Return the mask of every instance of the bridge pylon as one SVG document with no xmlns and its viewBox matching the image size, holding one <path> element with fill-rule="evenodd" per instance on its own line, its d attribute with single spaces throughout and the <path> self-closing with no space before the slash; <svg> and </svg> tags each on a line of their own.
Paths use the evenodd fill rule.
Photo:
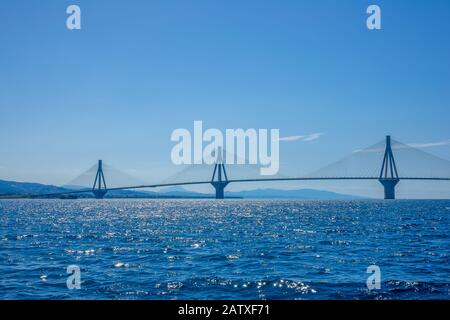
<svg viewBox="0 0 450 320">
<path fill-rule="evenodd" d="M 383 185 L 384 189 L 384 199 L 395 199 L 395 188 L 399 181 L 400 181 L 394 157 L 392 150 L 391 141 L 391 137 L 386 135 L 386 147 L 382 165 L 379 178 L 379 182 Z"/>
<path fill-rule="evenodd" d="M 223 158 L 222 149 L 218 148 L 217 152 L 218 154 L 211 181 L 211 185 L 215 188 L 215 193 L 216 191 L 215 198 L 218 199 L 224 199 L 224 191 L 225 187 L 229 184 L 226 172 L 224 163 L 223 162 Z"/>
<path fill-rule="evenodd" d="M 93 186 L 92 191 L 96 199 L 103 199 L 107 192 L 107 189 L 104 175 L 103 171 L 102 160 L 98 160 L 98 167 L 95 179 Z"/>
</svg>

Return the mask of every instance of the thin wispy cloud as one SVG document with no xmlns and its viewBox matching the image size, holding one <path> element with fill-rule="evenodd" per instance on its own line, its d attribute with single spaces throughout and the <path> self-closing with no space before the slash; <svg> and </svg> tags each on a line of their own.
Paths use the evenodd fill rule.
<svg viewBox="0 0 450 320">
<path fill-rule="evenodd" d="M 442 146 L 450 145 L 450 139 L 448 139 L 443 141 L 424 143 L 418 143 L 400 144 L 396 144 L 392 145 L 392 149 L 396 149 L 417 148 L 421 149 L 422 148 L 426 148 Z M 385 151 L 385 147 L 381 147 L 365 149 L 361 149 L 353 151 L 354 153 L 359 152 L 381 152 Z"/>
<path fill-rule="evenodd" d="M 316 140 L 320 138 L 325 133 L 317 132 L 319 133 L 314 133 L 306 135 L 299 135 L 293 136 L 281 137 L 280 136 L 279 141 L 288 141 L 286 142 L 295 141 L 303 141 L 308 142 Z"/>
<path fill-rule="evenodd" d="M 425 143 L 417 143 L 409 144 L 407 145 L 413 147 L 418 148 L 424 148 L 440 146 L 450 145 L 450 139 L 446 140 L 437 142 Z"/>
</svg>

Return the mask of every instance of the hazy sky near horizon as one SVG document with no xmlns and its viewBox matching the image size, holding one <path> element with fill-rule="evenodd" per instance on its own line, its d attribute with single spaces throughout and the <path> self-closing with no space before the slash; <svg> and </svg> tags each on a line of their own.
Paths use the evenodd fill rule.
<svg viewBox="0 0 450 320">
<path fill-rule="evenodd" d="M 71 1 L 3 0 L 0 7 L 0 179 L 59 184 L 66 183 L 101 159 L 146 181 L 154 181 L 173 174 L 177 169 L 170 161 L 172 131 L 178 128 L 192 129 L 194 120 L 202 120 L 206 128 L 279 128 L 281 137 L 313 135 L 311 140 L 288 138 L 280 142 L 280 159 L 285 172 L 309 172 L 383 139 L 386 133 L 405 143 L 412 143 L 446 159 L 450 159 L 450 2 L 446 0 L 349 1 L 315 0 L 305 1 L 207 0 L 139 1 L 107 0 Z M 366 10 L 369 4 L 378 4 L 382 10 L 382 31 L 371 31 L 366 28 Z M 82 14 L 82 30 L 66 29 L 66 7 L 71 4 L 80 5 Z"/>
</svg>

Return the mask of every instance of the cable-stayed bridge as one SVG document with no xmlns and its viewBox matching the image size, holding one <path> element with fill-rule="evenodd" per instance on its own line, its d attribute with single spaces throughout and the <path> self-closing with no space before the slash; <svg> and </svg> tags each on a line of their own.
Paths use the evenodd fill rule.
<svg viewBox="0 0 450 320">
<path fill-rule="evenodd" d="M 108 167 L 108 174 L 105 173 L 105 167 L 102 160 L 98 160 L 98 164 L 80 176 L 85 178 L 92 179 L 93 185 L 88 188 L 78 188 L 71 191 L 57 193 L 28 195 L 22 198 L 28 198 L 86 193 L 91 193 L 98 199 L 103 199 L 109 191 L 155 188 L 175 186 L 182 186 L 210 184 L 215 188 L 215 199 L 225 199 L 225 188 L 232 183 L 251 183 L 281 181 L 325 181 L 340 180 L 344 181 L 353 180 L 378 180 L 383 189 L 385 199 L 395 199 L 396 185 L 403 180 L 432 181 L 450 181 L 450 161 L 442 159 L 411 146 L 393 140 L 388 135 L 385 140 L 367 148 L 355 151 L 348 157 L 338 161 L 307 175 L 292 177 L 279 176 L 271 177 L 244 177 L 237 175 L 230 177 L 225 164 L 220 153 L 219 153 L 210 178 L 197 178 L 194 174 L 179 181 L 171 181 L 152 184 L 139 183 L 135 178 L 136 183 L 126 184 L 130 180 L 125 175 Z M 113 177 L 117 180 L 122 180 L 124 184 L 108 188 L 108 179 Z M 69 184 L 73 186 L 78 185 L 77 178 Z"/>
</svg>

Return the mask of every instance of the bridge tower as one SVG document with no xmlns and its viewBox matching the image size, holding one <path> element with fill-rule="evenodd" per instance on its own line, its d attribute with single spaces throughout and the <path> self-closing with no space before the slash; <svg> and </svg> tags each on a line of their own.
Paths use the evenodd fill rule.
<svg viewBox="0 0 450 320">
<path fill-rule="evenodd" d="M 380 183 L 384 186 L 384 199 L 395 199 L 395 187 L 400 180 L 398 174 L 396 165 L 392 150 L 391 143 L 391 137 L 386 135 L 386 147 L 382 165 L 379 178 Z"/>
<path fill-rule="evenodd" d="M 217 152 L 218 154 L 211 181 L 211 185 L 215 188 L 216 193 L 215 198 L 218 199 L 224 199 L 224 191 L 225 187 L 229 184 L 223 160 L 222 148 L 218 148 Z"/>
<path fill-rule="evenodd" d="M 107 189 L 105 179 L 103 172 L 102 164 L 102 160 L 98 160 L 98 167 L 95 179 L 93 186 L 92 191 L 96 199 L 103 199 L 107 192 Z"/>
</svg>

